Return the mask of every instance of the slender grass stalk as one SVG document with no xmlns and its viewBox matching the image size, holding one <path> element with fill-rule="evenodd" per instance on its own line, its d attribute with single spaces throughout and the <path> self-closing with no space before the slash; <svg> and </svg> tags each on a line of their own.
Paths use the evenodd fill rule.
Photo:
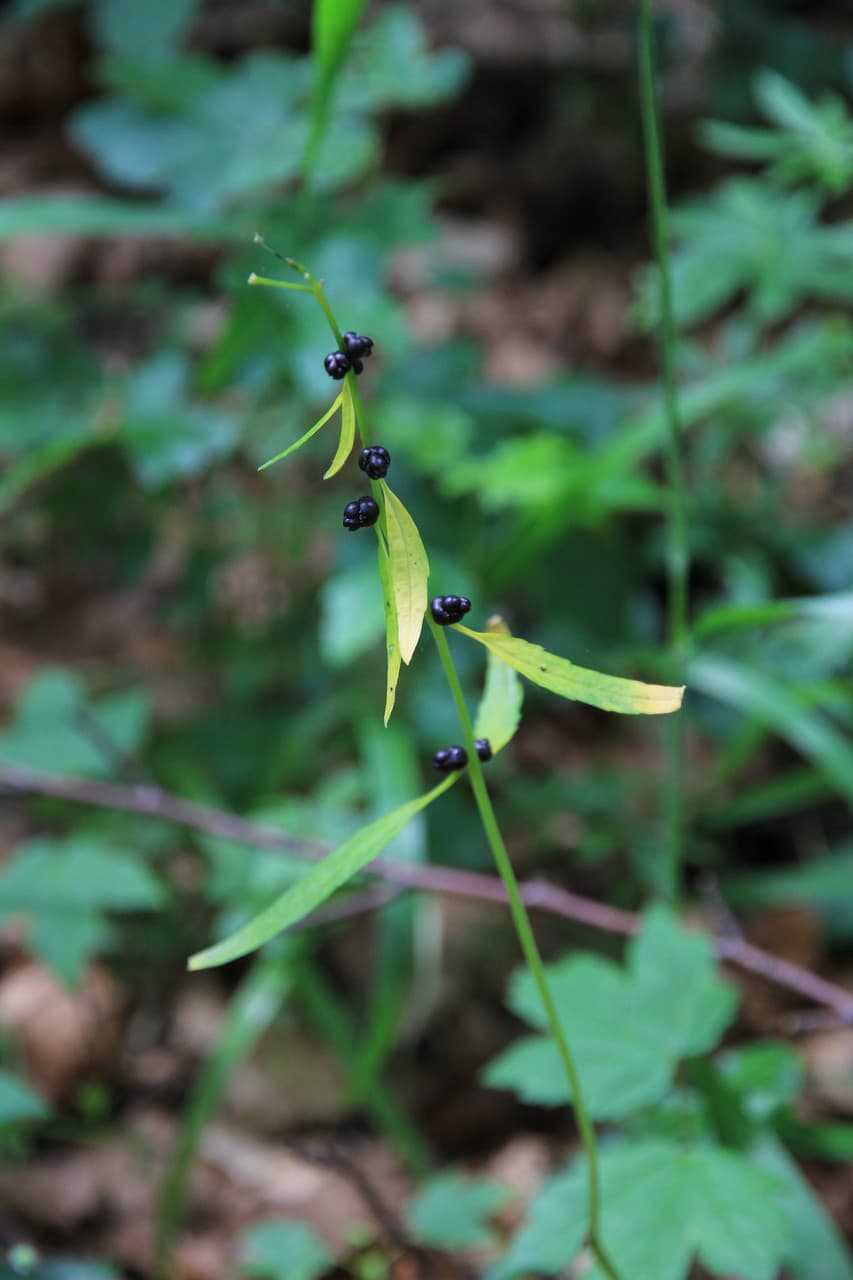
<svg viewBox="0 0 853 1280">
<path fill-rule="evenodd" d="M 444 673 L 459 716 L 469 761 L 468 773 L 484 833 L 506 890 L 511 914 L 524 958 L 538 991 L 564 1070 L 576 1116 L 586 1161 L 588 1197 L 587 1208 L 587 1239 L 601 1269 L 610 1280 L 623 1280 L 602 1242 L 601 1219 L 601 1185 L 597 1141 L 594 1128 L 584 1099 L 577 1068 L 548 985 L 541 956 L 489 795 L 480 761 L 476 751 L 473 727 L 444 632 L 427 614 L 427 620 L 437 646 Z M 276 254 L 285 264 L 301 273 L 321 307 L 338 344 L 342 346 L 341 332 L 320 282 L 300 264 Z M 354 374 L 348 372 L 355 408 L 358 433 L 363 446 L 369 442 L 362 396 Z M 377 533 L 384 528 L 384 511 L 380 503 L 381 515 Z"/>
<path fill-rule="evenodd" d="M 667 524 L 668 638 L 677 681 L 682 681 L 689 638 L 688 605 L 689 551 L 687 535 L 686 496 L 680 412 L 675 359 L 677 336 L 674 312 L 668 229 L 667 202 L 661 135 L 655 91 L 655 65 L 650 0 L 639 0 L 639 71 L 642 123 L 652 234 L 658 274 L 660 318 L 659 337 L 662 388 L 667 428 L 666 458 L 669 507 Z M 683 715 L 670 717 L 665 728 L 666 760 L 665 802 L 666 846 L 664 895 L 673 903 L 679 899 L 684 840 L 685 723 Z"/>
<path fill-rule="evenodd" d="M 485 835 L 506 891 L 512 918 L 525 961 L 537 988 L 564 1070 L 574 1107 L 586 1161 L 588 1197 L 587 1207 L 589 1243 L 601 1268 L 611 1280 L 620 1280 L 619 1273 L 607 1253 L 601 1237 L 601 1189 L 597 1139 L 583 1095 L 576 1064 L 558 1014 L 546 977 L 542 960 L 529 917 L 521 897 L 517 879 L 505 845 L 487 787 L 481 763 L 477 754 L 473 727 L 445 633 L 430 617 L 429 624 L 458 714 L 468 756 L 468 775 Z"/>
</svg>

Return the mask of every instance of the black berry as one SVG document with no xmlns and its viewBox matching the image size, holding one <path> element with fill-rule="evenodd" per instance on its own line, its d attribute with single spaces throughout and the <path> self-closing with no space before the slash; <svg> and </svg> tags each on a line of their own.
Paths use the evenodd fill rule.
<svg viewBox="0 0 853 1280">
<path fill-rule="evenodd" d="M 347 355 L 339 351 L 328 353 L 324 360 L 324 367 L 329 376 L 336 380 L 343 379 L 349 371 L 351 367 L 351 363 Z"/>
<path fill-rule="evenodd" d="M 343 526 L 351 532 L 375 524 L 379 516 L 379 506 L 370 496 L 363 496 L 350 502 L 345 506 L 343 516 Z"/>
<path fill-rule="evenodd" d="M 359 457 L 358 466 L 372 479 L 377 480 L 382 478 L 387 474 L 391 459 L 389 451 L 381 446 L 370 446 L 363 449 Z"/>
<path fill-rule="evenodd" d="M 464 748 L 458 745 L 453 745 L 437 751 L 433 758 L 433 767 L 437 770 L 443 772 L 452 772 L 465 768 L 468 762 L 467 754 Z"/>
<path fill-rule="evenodd" d="M 481 762 L 486 762 L 490 760 L 493 754 L 490 742 L 487 738 L 482 738 L 475 741 L 476 754 Z"/>
<path fill-rule="evenodd" d="M 450 625 L 460 622 L 463 616 L 468 613 L 472 605 L 469 598 L 453 595 L 434 597 L 430 603 L 430 611 L 435 622 L 442 626 Z"/>
<path fill-rule="evenodd" d="M 374 343 L 369 337 L 357 334 L 353 331 L 347 331 L 343 336 L 343 345 L 347 356 L 354 361 L 371 355 Z"/>
</svg>

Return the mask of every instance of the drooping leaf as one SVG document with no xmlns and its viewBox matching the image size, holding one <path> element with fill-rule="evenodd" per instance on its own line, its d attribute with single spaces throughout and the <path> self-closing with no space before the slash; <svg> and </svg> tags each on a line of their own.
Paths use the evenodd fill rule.
<svg viewBox="0 0 853 1280">
<path fill-rule="evenodd" d="M 346 377 L 339 397 L 342 411 L 341 418 L 341 428 L 338 446 L 332 462 L 324 474 L 324 479 L 328 479 L 337 474 L 349 458 L 355 442 L 355 432 L 356 428 L 355 411 L 349 377 Z"/>
<path fill-rule="evenodd" d="M 429 562 L 416 524 L 403 504 L 385 482 L 381 481 L 386 520 L 390 582 L 395 602 L 400 654 L 403 662 L 410 662 L 420 637 L 427 605 L 427 589 L 429 574 Z"/>
<path fill-rule="evenodd" d="M 679 710 L 685 686 L 660 686 L 608 675 L 577 666 L 569 660 L 550 653 L 539 646 L 513 636 L 474 631 L 462 625 L 456 625 L 457 630 L 482 644 L 497 657 L 534 683 L 568 699 L 580 701 L 604 710 L 629 714 L 664 714 Z"/>
<path fill-rule="evenodd" d="M 629 944 L 627 969 L 592 955 L 572 956 L 548 968 L 549 985 L 576 1057 L 586 1102 L 593 1116 L 607 1120 L 620 1117 L 660 1100 L 670 1089 L 679 1061 L 711 1049 L 734 1014 L 735 992 L 716 977 L 714 956 L 707 937 L 686 932 L 669 912 L 659 907 L 648 914 L 640 934 Z M 521 972 L 512 979 L 508 1002 L 514 1013 L 544 1033 L 515 1042 L 486 1068 L 484 1079 L 493 1087 L 512 1089 L 525 1101 L 547 1105 L 563 1105 L 569 1096 L 559 1055 L 547 1031 L 547 1021 L 530 975 Z"/>
<path fill-rule="evenodd" d="M 684 1280 L 696 1255 L 713 1277 L 747 1277 L 751 1280 L 774 1280 L 787 1249 L 790 1233 L 783 1206 L 781 1183 L 742 1155 L 707 1146 L 692 1147 L 659 1141 L 616 1145 L 602 1152 L 602 1237 L 621 1275 L 634 1280 Z M 579 1251 L 586 1225 L 586 1167 L 579 1161 L 544 1185 L 532 1203 L 526 1223 L 515 1236 L 507 1254 L 488 1273 L 487 1280 L 505 1280 L 531 1274 L 562 1275 Z M 596 1264 L 584 1273 L 585 1280 L 603 1280 L 603 1271 Z"/>
<path fill-rule="evenodd" d="M 305 917 L 376 857 L 403 829 L 410 820 L 447 790 L 457 779 L 458 775 L 451 775 L 430 791 L 369 824 L 326 857 L 268 907 L 230 937 L 190 958 L 189 968 L 194 970 L 218 966 L 254 951 L 282 931 Z"/>
<path fill-rule="evenodd" d="M 478 709 L 475 724 L 475 737 L 488 739 L 492 749 L 495 754 L 510 742 L 516 731 L 520 721 L 523 696 L 523 687 L 515 671 L 490 650 L 487 655 L 487 665 L 485 687 Z M 509 636 L 509 629 L 501 618 L 493 617 L 487 624 L 488 633 Z"/>
<path fill-rule="evenodd" d="M 397 687 L 401 666 L 401 657 L 398 633 L 396 602 L 392 588 L 389 558 L 382 537 L 378 541 L 378 559 L 380 579 L 382 585 L 386 630 L 387 675 L 386 682 L 386 698 L 384 712 L 384 722 L 387 726 L 395 704 Z"/>
<path fill-rule="evenodd" d="M 343 393 L 340 392 L 329 408 L 313 426 L 301 437 L 281 452 L 260 466 L 257 470 L 262 471 L 283 459 L 300 448 L 318 432 L 333 416 L 342 405 Z"/>
<path fill-rule="evenodd" d="M 439 1174 L 423 1185 L 408 1208 L 408 1215 L 415 1236 L 421 1243 L 451 1250 L 483 1247 L 492 1241 L 493 1234 L 488 1225 L 488 1219 L 507 1200 L 509 1193 L 505 1186 L 492 1180 L 483 1178 L 475 1179 L 464 1178 L 454 1172 Z"/>
</svg>

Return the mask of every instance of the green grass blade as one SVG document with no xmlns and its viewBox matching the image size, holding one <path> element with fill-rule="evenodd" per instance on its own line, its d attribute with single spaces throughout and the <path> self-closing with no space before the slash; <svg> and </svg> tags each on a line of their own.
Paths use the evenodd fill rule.
<svg viewBox="0 0 853 1280">
<path fill-rule="evenodd" d="M 762 672 L 720 654 L 707 653 L 694 657 L 689 666 L 690 684 L 713 698 L 732 707 L 776 732 L 816 765 L 837 791 L 853 803 L 853 745 L 825 716 L 808 708 L 785 686 Z"/>
<path fill-rule="evenodd" d="M 410 662 L 419 641 L 427 605 L 427 590 L 429 574 L 429 562 L 417 526 L 406 508 L 385 482 L 380 481 L 385 507 L 390 583 L 395 602 L 400 655 L 406 665 Z"/>
<path fill-rule="evenodd" d="M 280 453 L 260 466 L 257 470 L 262 471 L 283 459 L 300 448 L 318 432 L 330 419 L 342 404 L 342 393 L 340 393 L 326 412 L 305 434 Z"/>
<path fill-rule="evenodd" d="M 332 92 L 338 75 L 344 63 L 349 47 L 366 0 L 315 0 L 312 15 L 312 51 L 314 63 L 314 83 L 311 108 L 311 125 L 304 167 L 307 172 L 313 167 L 326 129 Z"/>
<path fill-rule="evenodd" d="M 680 709 L 685 686 L 660 686 L 608 675 L 577 666 L 568 660 L 548 652 L 541 647 L 514 636 L 477 632 L 457 624 L 455 629 L 482 644 L 499 659 L 539 686 L 566 698 L 583 702 L 603 710 L 627 714 L 666 714 Z"/>
<path fill-rule="evenodd" d="M 495 754 L 509 743 L 517 730 L 520 721 L 523 698 L 523 687 L 515 670 L 499 658 L 492 650 L 487 652 L 487 667 L 484 691 L 477 713 L 475 724 L 475 734 L 477 738 L 487 738 Z M 510 632 L 503 620 L 496 617 L 487 624 L 489 633 L 508 636 Z"/>
<path fill-rule="evenodd" d="M 190 957 L 189 968 L 195 970 L 221 965 L 252 952 L 278 934 L 307 916 L 369 863 L 399 834 L 413 817 L 441 795 L 457 780 L 459 775 L 451 775 L 430 791 L 410 801 L 369 824 L 341 845 L 247 924 L 223 941 Z"/>
<path fill-rule="evenodd" d="M 328 479 L 337 474 L 349 458 L 355 443 L 356 424 L 354 407 L 349 377 L 347 377 L 342 388 L 339 398 L 342 407 L 341 420 L 341 428 L 338 446 L 332 462 L 324 474 L 324 479 Z"/>
</svg>

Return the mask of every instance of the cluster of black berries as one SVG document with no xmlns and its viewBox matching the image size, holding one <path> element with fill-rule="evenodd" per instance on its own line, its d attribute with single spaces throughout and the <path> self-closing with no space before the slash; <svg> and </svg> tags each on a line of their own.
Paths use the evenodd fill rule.
<svg viewBox="0 0 853 1280">
<path fill-rule="evenodd" d="M 374 344 L 371 338 L 357 334 L 353 331 L 347 331 L 343 336 L 343 351 L 339 350 L 329 353 L 324 360 L 324 367 L 329 376 L 336 380 L 343 379 L 350 369 L 357 375 L 361 374 L 363 370 L 363 359 L 371 355 Z"/>
<path fill-rule="evenodd" d="M 434 597 L 430 602 L 430 611 L 435 622 L 440 625 L 447 626 L 460 622 L 463 616 L 468 613 L 472 605 L 468 598 L 454 595 L 447 595 Z"/>
<path fill-rule="evenodd" d="M 437 751 L 433 758 L 433 766 L 436 770 L 447 773 L 461 770 L 467 766 L 468 758 L 465 748 L 458 745 L 453 745 Z M 482 762 L 486 762 L 492 758 L 492 750 L 488 738 L 477 739 L 475 743 L 477 755 Z"/>
<path fill-rule="evenodd" d="M 372 497 L 365 495 L 350 502 L 345 506 L 343 514 L 343 526 L 351 532 L 375 524 L 379 516 L 379 506 Z M 359 457 L 359 467 L 370 479 L 377 480 L 382 478 L 387 474 L 391 460 L 389 451 L 382 446 L 370 446 L 363 449 Z"/>
</svg>

